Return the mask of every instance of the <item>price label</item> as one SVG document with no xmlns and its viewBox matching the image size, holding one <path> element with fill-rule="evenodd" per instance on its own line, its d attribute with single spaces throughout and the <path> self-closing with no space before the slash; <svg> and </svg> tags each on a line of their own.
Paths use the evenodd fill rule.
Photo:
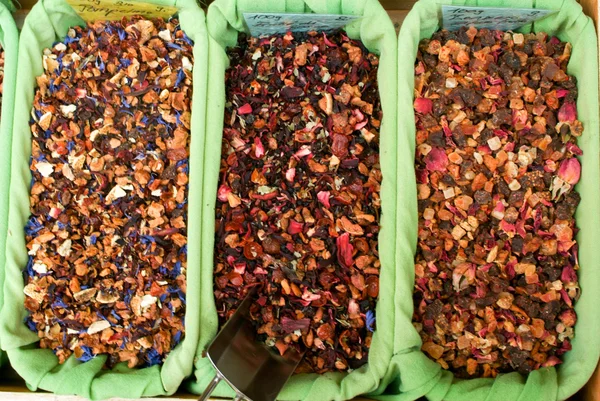
<svg viewBox="0 0 600 401">
<path fill-rule="evenodd" d="M 124 17 L 130 17 L 136 15 L 140 15 L 149 18 L 169 18 L 179 11 L 176 7 L 170 6 L 158 5 L 142 2 L 134 2 L 118 0 L 66 0 L 69 5 L 86 21 L 109 20 L 119 20 Z"/>
<path fill-rule="evenodd" d="M 279 34 L 284 34 L 288 32 L 331 31 L 341 28 L 347 24 L 360 18 L 362 16 L 349 15 L 319 14 L 272 13 L 271 13 L 244 13 L 244 18 L 252 36 L 258 37 Z"/>
<path fill-rule="evenodd" d="M 517 29 L 525 25 L 547 16 L 556 12 L 555 10 L 541 9 L 511 8 L 475 7 L 442 5 L 442 22 L 443 28 L 453 31 L 465 26 L 474 26 L 477 28 L 484 28 L 500 30 L 504 31 Z"/>
</svg>

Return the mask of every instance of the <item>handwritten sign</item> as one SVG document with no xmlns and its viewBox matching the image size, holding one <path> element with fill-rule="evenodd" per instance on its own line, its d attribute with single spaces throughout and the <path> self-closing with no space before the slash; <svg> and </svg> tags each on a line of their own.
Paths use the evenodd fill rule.
<svg viewBox="0 0 600 401">
<path fill-rule="evenodd" d="M 119 0 L 66 0 L 69 5 L 86 21 L 109 20 L 119 20 L 124 17 L 130 17 L 136 15 L 141 15 L 147 18 L 169 18 L 179 11 L 176 7 L 160 5 L 155 5 L 150 3 L 125 1 Z"/>
<path fill-rule="evenodd" d="M 351 15 L 319 14 L 270 13 L 244 13 L 244 18 L 252 36 L 258 37 L 279 34 L 284 34 L 288 32 L 331 31 L 341 28 L 347 24 L 362 17 Z"/>
<path fill-rule="evenodd" d="M 484 28 L 500 30 L 504 31 L 509 30 L 514 30 L 556 12 L 555 10 L 540 9 L 510 8 L 475 7 L 442 5 L 442 16 L 443 28 L 453 31 L 465 26 L 474 26 L 477 28 Z"/>
</svg>

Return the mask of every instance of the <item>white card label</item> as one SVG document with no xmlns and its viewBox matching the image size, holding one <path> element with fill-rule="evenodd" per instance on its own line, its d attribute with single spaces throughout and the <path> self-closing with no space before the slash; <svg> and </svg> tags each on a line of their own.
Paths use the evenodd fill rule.
<svg viewBox="0 0 600 401">
<path fill-rule="evenodd" d="M 361 16 L 349 15 L 323 14 L 306 14 L 284 13 L 244 13 L 244 18 L 252 36 L 258 37 L 279 34 L 284 34 L 288 32 L 330 31 L 336 30 L 357 19 L 361 18 Z"/>
<path fill-rule="evenodd" d="M 442 5 L 442 27 L 450 31 L 457 30 L 464 26 L 468 27 L 473 25 L 477 28 L 484 28 L 500 30 L 504 31 L 509 30 L 514 30 L 556 12 L 556 10 L 538 9 L 510 8 L 475 7 Z"/>
</svg>

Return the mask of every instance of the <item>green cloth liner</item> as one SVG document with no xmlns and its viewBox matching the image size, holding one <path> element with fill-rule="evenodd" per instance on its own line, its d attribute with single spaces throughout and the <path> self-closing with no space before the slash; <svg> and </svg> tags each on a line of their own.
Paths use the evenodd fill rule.
<svg viewBox="0 0 600 401">
<path fill-rule="evenodd" d="M 10 149 L 12 131 L 17 67 L 18 45 L 18 32 L 11 12 L 15 9 L 13 4 L 7 0 L 0 0 L 0 44 L 4 52 L 4 72 L 2 102 L 2 107 L 0 119 L 0 149 Z M 7 230 L 8 204 L 9 195 L 7 190 L 10 180 L 10 154 L 5 154 L 0 159 L 0 312 L 2 311 L 3 305 L 2 289 L 4 280 L 5 246 Z M 6 360 L 6 354 L 0 350 L 0 367 Z M 0 348 L 2 344 L 2 339 L 0 335 Z"/>
<path fill-rule="evenodd" d="M 6 251 L 6 279 L 4 287 L 4 308 L 0 317 L 0 331 L 3 343 L 13 367 L 26 381 L 31 390 L 42 389 L 61 394 L 75 394 L 92 399 L 105 399 L 111 397 L 137 398 L 147 396 L 173 394 L 185 377 L 191 374 L 199 336 L 199 296 L 197 285 L 199 280 L 200 232 L 198 225 L 188 224 L 187 309 L 185 319 L 185 338 L 169 355 L 162 366 L 155 365 L 149 368 L 129 369 L 124 362 L 110 370 L 102 369 L 107 356 L 100 356 L 82 364 L 73 355 L 61 366 L 51 350 L 39 348 L 37 334 L 29 330 L 23 322 L 28 314 L 24 307 L 23 280 L 22 272 L 28 260 L 24 234 L 24 227 L 29 216 L 29 191 L 31 175 L 28 165 L 31 152 L 31 135 L 29 122 L 35 88 L 35 78 L 43 73 L 42 51 L 65 37 L 69 27 L 84 25 L 83 21 L 64 0 L 40 0 L 32 9 L 25 21 L 21 36 L 15 108 L 20 111 L 15 119 L 12 145 L 3 138 L 3 146 L 10 146 L 12 154 L 7 246 Z M 191 128 L 190 167 L 188 222 L 198 221 L 202 181 L 201 142 L 204 126 L 207 76 L 205 67 L 208 55 L 207 37 L 204 13 L 194 0 L 154 0 L 150 3 L 178 7 L 182 29 L 195 42 L 193 80 L 194 87 Z"/>
<path fill-rule="evenodd" d="M 574 0 L 491 0 L 482 1 L 420 0 L 404 20 L 399 37 L 398 81 L 399 85 L 398 114 L 399 118 L 398 159 L 398 187 L 402 189 L 398 196 L 398 204 L 404 206 L 397 211 L 398 232 L 406 235 L 398 240 L 396 263 L 398 270 L 396 305 L 396 326 L 405 330 L 396 332 L 391 370 L 395 371 L 398 379 L 393 383 L 394 389 L 387 389 L 401 396 L 394 399 L 413 400 L 424 395 L 432 401 L 446 401 L 564 400 L 578 391 L 590 377 L 598 361 L 600 349 L 600 322 L 597 309 L 600 302 L 600 269 L 596 248 L 600 240 L 600 189 L 598 75 L 598 61 L 597 42 L 593 21 L 583 13 L 580 5 Z M 554 9 L 559 12 L 520 29 L 521 32 L 546 32 L 572 44 L 573 49 L 567 72 L 578 79 L 578 117 L 584 125 L 584 132 L 577 142 L 585 154 L 579 158 L 582 164 L 581 180 L 576 187 L 582 199 L 576 213 L 579 247 L 581 297 L 575 307 L 578 319 L 571 351 L 564 355 L 562 364 L 554 368 L 544 368 L 523 376 L 517 373 L 499 375 L 496 379 L 488 378 L 460 380 L 428 358 L 420 351 L 421 341 L 416 331 L 410 323 L 413 312 L 412 298 L 405 292 L 411 291 L 414 278 L 413 264 L 417 234 L 417 197 L 414 172 L 415 129 L 413 108 L 414 66 L 419 40 L 430 37 L 439 27 L 441 4 Z"/>
<path fill-rule="evenodd" d="M 195 393 L 201 393 L 213 377 L 215 372 L 207 358 L 203 357 L 202 353 L 218 331 L 218 322 L 213 295 L 213 287 L 215 207 L 221 152 L 225 96 L 224 73 L 229 64 L 225 49 L 236 45 L 238 33 L 246 31 L 242 12 L 276 12 L 350 14 L 364 16 L 346 27 L 349 36 L 361 40 L 370 51 L 380 55 L 378 79 L 383 110 L 383 118 L 380 135 L 381 165 L 383 180 L 381 188 L 382 207 L 381 230 L 379 237 L 379 252 L 381 261 L 380 290 L 376 310 L 377 325 L 369 355 L 369 363 L 351 373 L 303 374 L 293 376 L 279 395 L 279 400 L 336 400 L 349 399 L 365 393 L 381 394 L 393 377 L 387 373 L 393 350 L 394 316 L 394 283 L 395 279 L 394 258 L 396 235 L 396 135 L 397 39 L 394 27 L 388 15 L 377 0 L 216 0 L 209 8 L 207 15 L 207 24 L 209 35 L 209 82 L 208 91 L 212 100 L 208 103 L 206 135 L 204 146 L 204 178 L 202 210 L 201 311 L 202 328 L 195 366 L 196 380 L 188 383 L 189 390 Z M 213 396 L 233 397 L 234 393 L 226 383 L 220 383 Z"/>
</svg>

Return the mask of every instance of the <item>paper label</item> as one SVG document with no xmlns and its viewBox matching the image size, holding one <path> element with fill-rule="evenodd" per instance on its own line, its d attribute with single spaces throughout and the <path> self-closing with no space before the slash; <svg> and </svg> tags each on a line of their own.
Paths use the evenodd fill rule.
<svg viewBox="0 0 600 401">
<path fill-rule="evenodd" d="M 176 14 L 178 10 L 176 7 L 160 5 L 142 2 L 133 2 L 118 0 L 66 0 L 69 5 L 86 21 L 111 20 L 119 20 L 124 17 L 130 17 L 136 15 L 140 15 L 146 18 L 157 18 L 161 17 L 167 19 Z"/>
<path fill-rule="evenodd" d="M 349 15 L 323 14 L 306 14 L 284 13 L 244 13 L 244 18 L 252 36 L 258 37 L 279 34 L 284 34 L 288 32 L 330 31 L 336 30 L 357 19 L 361 18 L 361 16 Z"/>
<path fill-rule="evenodd" d="M 504 31 L 516 29 L 556 12 L 556 10 L 516 8 L 471 7 L 465 6 L 458 6 L 442 5 L 442 22 L 443 28 L 451 31 L 456 30 L 464 26 L 468 27 L 473 25 L 477 28 L 484 28 L 500 30 Z"/>
</svg>

